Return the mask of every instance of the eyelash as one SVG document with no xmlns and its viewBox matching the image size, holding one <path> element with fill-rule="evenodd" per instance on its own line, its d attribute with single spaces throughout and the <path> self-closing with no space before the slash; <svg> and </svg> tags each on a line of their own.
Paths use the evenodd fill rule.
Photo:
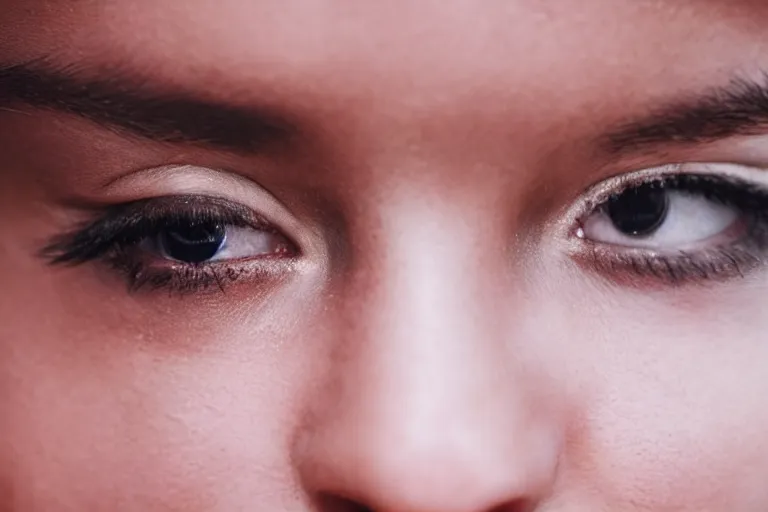
<svg viewBox="0 0 768 512">
<path fill-rule="evenodd" d="M 226 285 L 242 278 L 269 279 L 286 267 L 264 265 L 265 260 L 291 262 L 299 255 L 297 246 L 269 222 L 246 207 L 220 199 L 202 196 L 173 196 L 143 200 L 107 208 L 98 220 L 83 225 L 50 241 L 40 254 L 54 265 L 79 265 L 94 261 L 103 261 L 126 276 L 130 290 L 165 288 L 172 292 L 193 293 L 213 287 L 223 290 Z M 675 174 L 655 176 L 620 177 L 616 186 L 599 185 L 604 191 L 587 200 L 571 234 L 573 238 L 587 216 L 599 210 L 608 198 L 630 188 L 649 183 L 674 191 L 687 192 L 735 209 L 747 220 L 746 233 L 735 243 L 694 252 L 669 253 L 610 245 L 578 238 L 579 250 L 573 255 L 578 262 L 627 285 L 637 284 L 637 277 L 674 285 L 742 277 L 748 272 L 765 264 L 768 259 L 768 190 L 736 177 L 710 174 Z M 212 261 L 199 264 L 165 261 L 163 265 L 152 265 L 139 254 L 139 244 L 172 225 L 214 223 L 234 227 L 242 227 L 275 234 L 285 241 L 286 250 L 254 257 L 246 260 Z M 632 274 L 636 279 L 625 279 Z"/>
<path fill-rule="evenodd" d="M 667 176 L 622 178 L 621 185 L 609 189 L 588 202 L 577 222 L 573 234 L 583 226 L 584 218 L 600 209 L 610 197 L 637 186 L 651 183 L 671 191 L 684 192 L 700 196 L 710 201 L 735 209 L 746 220 L 746 232 L 737 242 L 694 252 L 678 251 L 671 253 L 603 244 L 579 238 L 579 244 L 588 250 L 576 255 L 578 261 L 596 270 L 602 275 L 608 274 L 614 279 L 629 285 L 637 284 L 636 279 L 629 280 L 623 279 L 628 273 L 637 277 L 654 280 L 673 285 L 744 277 L 748 272 L 765 264 L 768 253 L 768 190 L 736 177 L 710 174 L 672 174 Z"/>
<path fill-rule="evenodd" d="M 226 285 L 245 277 L 267 280 L 282 269 L 264 265 L 265 260 L 287 263 L 298 256 L 297 246 L 268 221 L 245 207 L 225 200 L 203 196 L 172 196 L 148 199 L 115 206 L 106 209 L 98 220 L 78 226 L 75 230 L 53 238 L 40 253 L 52 265 L 80 265 L 95 261 L 103 261 L 126 276 L 130 292 L 145 288 L 153 290 L 164 288 L 180 294 L 193 293 L 215 287 L 223 291 Z M 247 259 L 214 261 L 197 264 L 167 261 L 162 265 L 152 265 L 140 253 L 140 242 L 156 236 L 170 226 L 207 223 L 221 224 L 230 227 L 248 228 L 277 235 L 285 241 L 285 250 Z"/>
</svg>

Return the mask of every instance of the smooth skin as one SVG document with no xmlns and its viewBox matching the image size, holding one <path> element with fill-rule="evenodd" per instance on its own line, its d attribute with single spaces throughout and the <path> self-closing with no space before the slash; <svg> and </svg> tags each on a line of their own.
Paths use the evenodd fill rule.
<svg viewBox="0 0 768 512">
<path fill-rule="evenodd" d="M 11 512 L 172 511 L 358 512 L 763 512 L 768 509 L 768 318 L 765 314 L 768 268 L 738 279 L 672 286 L 601 274 L 575 263 L 568 252 L 567 212 L 587 188 L 613 175 L 675 162 L 733 162 L 768 168 L 768 139 L 758 133 L 700 144 L 664 145 L 612 153 L 597 143 L 606 131 L 673 101 L 768 69 L 768 7 L 760 0 L 519 0 L 389 1 L 316 0 L 2 0 L 0 11 L 0 65 L 38 60 L 97 76 L 115 69 L 161 87 L 244 109 L 263 104 L 290 117 L 301 134 L 282 147 L 252 153 L 181 143 L 152 141 L 60 111 L 21 105 L 0 109 L 0 509 Z M 104 265 L 52 266 L 38 256 L 42 244 L 86 216 L 79 203 L 111 204 L 191 191 L 272 212 L 272 220 L 302 247 L 301 262 L 278 278 L 241 280 L 223 288 L 181 295 L 160 290 L 127 291 L 124 278 Z"/>
</svg>

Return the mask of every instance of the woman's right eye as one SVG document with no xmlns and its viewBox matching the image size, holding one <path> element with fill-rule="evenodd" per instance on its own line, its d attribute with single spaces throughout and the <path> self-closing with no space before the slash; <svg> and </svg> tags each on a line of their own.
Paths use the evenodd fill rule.
<svg viewBox="0 0 768 512">
<path fill-rule="evenodd" d="M 266 259 L 275 260 L 292 259 L 299 255 L 298 247 L 272 224 L 245 207 L 221 199 L 199 196 L 187 196 L 150 199 L 112 207 L 101 218 L 74 231 L 55 238 L 43 251 L 43 255 L 54 264 L 81 264 L 100 259 L 126 274 L 131 288 L 137 288 L 148 284 L 153 288 L 167 287 L 184 291 L 193 291 L 213 285 L 220 287 L 225 281 L 238 279 L 248 274 L 260 265 L 262 271 Z"/>
</svg>

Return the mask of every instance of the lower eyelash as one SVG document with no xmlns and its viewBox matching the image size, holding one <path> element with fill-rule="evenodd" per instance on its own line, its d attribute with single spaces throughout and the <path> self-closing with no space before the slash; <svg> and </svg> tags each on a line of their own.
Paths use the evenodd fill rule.
<svg viewBox="0 0 768 512">
<path fill-rule="evenodd" d="M 682 285 L 694 282 L 725 280 L 744 276 L 762 264 L 764 259 L 743 248 L 721 248 L 699 254 L 682 252 L 674 255 L 632 253 L 619 253 L 607 251 L 594 247 L 589 258 L 589 264 L 602 275 L 610 274 L 613 281 L 620 280 L 626 284 L 641 284 L 637 278 L 644 280 L 648 278 L 672 285 Z M 626 278 L 628 271 L 632 272 L 632 277 Z"/>
<path fill-rule="evenodd" d="M 697 252 L 679 251 L 672 253 L 656 253 L 643 249 L 631 249 L 591 244 L 588 251 L 576 259 L 582 264 L 588 265 L 600 275 L 609 275 L 612 281 L 618 281 L 628 286 L 645 284 L 648 279 L 673 286 L 714 281 L 722 281 L 735 278 L 743 278 L 752 271 L 768 264 L 768 225 L 763 218 L 752 220 L 752 225 L 741 241 L 729 246 L 715 247 Z"/>
<path fill-rule="evenodd" d="M 154 266 L 150 263 L 129 253 L 118 252 L 105 259 L 107 263 L 115 270 L 126 276 L 129 292 L 137 292 L 143 290 L 154 291 L 166 288 L 170 294 L 189 294 L 213 290 L 224 292 L 226 287 L 242 279 L 249 278 L 261 280 L 274 279 L 291 265 L 290 260 L 279 255 L 261 257 L 246 261 L 212 262 L 196 264 L 173 263 Z M 277 262 L 283 262 L 279 269 L 273 265 Z M 267 260 L 272 264 L 268 266 L 264 265 Z"/>
<path fill-rule="evenodd" d="M 230 268 L 217 269 L 212 265 L 180 266 L 161 270 L 153 269 L 142 262 L 133 263 L 112 261 L 112 266 L 117 270 L 126 274 L 128 281 L 128 288 L 130 292 L 136 292 L 145 289 L 152 291 L 165 288 L 175 293 L 185 294 L 203 291 L 214 286 L 223 292 L 226 285 L 238 280 L 245 272 L 241 269 Z"/>
</svg>

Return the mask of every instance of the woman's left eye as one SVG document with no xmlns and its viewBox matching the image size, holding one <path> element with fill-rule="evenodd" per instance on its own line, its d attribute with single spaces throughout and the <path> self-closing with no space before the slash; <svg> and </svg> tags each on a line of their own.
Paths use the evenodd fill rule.
<svg viewBox="0 0 768 512">
<path fill-rule="evenodd" d="M 595 193 L 587 212 L 578 218 L 574 233 L 581 249 L 573 255 L 604 274 L 631 273 L 654 279 L 663 279 L 676 283 L 714 278 L 737 277 L 768 262 L 768 188 L 752 180 L 743 179 L 732 174 L 687 174 L 675 172 L 654 176 L 649 171 L 605 181 L 597 186 L 603 193 Z"/>
<path fill-rule="evenodd" d="M 686 250 L 703 243 L 714 242 L 721 244 L 742 235 L 741 229 L 745 227 L 741 213 L 736 208 L 708 198 L 700 193 L 670 189 L 662 183 L 652 182 L 629 188 L 612 196 L 599 208 L 582 221 L 580 236 L 596 242 L 629 247 L 647 248 L 657 250 Z"/>
</svg>

